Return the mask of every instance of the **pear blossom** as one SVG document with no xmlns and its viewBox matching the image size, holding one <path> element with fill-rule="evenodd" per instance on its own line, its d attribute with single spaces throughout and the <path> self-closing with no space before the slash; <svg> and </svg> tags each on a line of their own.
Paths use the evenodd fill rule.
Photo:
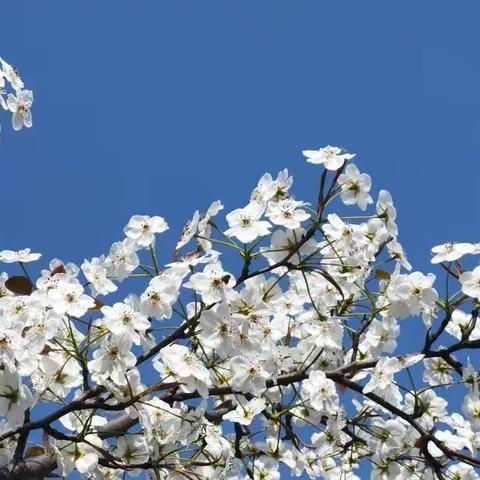
<svg viewBox="0 0 480 480">
<path fill-rule="evenodd" d="M 84 293 L 84 288 L 79 283 L 61 282 L 57 288 L 48 291 L 48 297 L 50 306 L 59 314 L 66 314 L 81 318 L 87 311 L 89 309 L 95 307 L 95 302 L 93 298 Z"/>
<path fill-rule="evenodd" d="M 353 164 L 349 164 L 345 169 L 345 173 L 341 174 L 338 179 L 338 184 L 342 187 L 341 198 L 346 205 L 357 205 L 362 211 L 366 210 L 369 204 L 373 203 L 373 200 L 369 193 L 371 186 L 371 178 L 368 174 L 360 173 L 359 169 Z"/>
<path fill-rule="evenodd" d="M 390 387 L 395 373 L 399 372 L 402 368 L 397 358 L 393 357 L 382 357 L 377 363 L 369 381 L 363 388 L 363 393 L 366 394 L 378 390 L 382 391 Z"/>
<path fill-rule="evenodd" d="M 263 214 L 263 208 L 257 204 L 251 203 L 244 208 L 235 210 L 229 213 L 226 217 L 229 227 L 231 227 L 224 232 L 226 236 L 234 236 L 243 243 L 249 243 L 262 236 L 268 235 L 271 226 L 269 222 L 260 220 Z"/>
<path fill-rule="evenodd" d="M 116 291 L 118 287 L 107 277 L 108 271 L 107 263 L 105 257 L 93 257 L 91 261 L 85 260 L 81 267 L 82 270 L 87 280 L 89 281 L 93 296 L 97 296 L 98 294 L 105 295 Z"/>
<path fill-rule="evenodd" d="M 194 212 L 192 219 L 190 219 L 184 227 L 181 237 L 176 246 L 175 249 L 178 250 L 188 243 L 195 234 L 200 220 L 200 215 L 198 210 Z"/>
<path fill-rule="evenodd" d="M 123 280 L 137 268 L 140 262 L 136 252 L 137 248 L 135 240 L 126 237 L 123 241 L 113 243 L 111 247 L 106 263 L 110 276 L 115 278 L 119 281 Z"/>
<path fill-rule="evenodd" d="M 158 216 L 151 217 L 144 215 L 133 215 L 124 230 L 127 237 L 133 239 L 139 247 L 149 247 L 154 242 L 156 233 L 164 233 L 169 227 L 163 218 Z"/>
<path fill-rule="evenodd" d="M 428 358 L 424 359 L 425 369 L 423 373 L 423 381 L 431 385 L 432 386 L 450 384 L 453 380 L 453 369 L 443 358 L 439 357 L 440 358 Z"/>
<path fill-rule="evenodd" d="M 193 289 L 201 295 L 203 301 L 208 304 L 220 301 L 222 298 L 226 298 L 231 291 L 235 283 L 234 277 L 228 272 L 224 271 L 220 262 L 214 262 L 207 265 L 202 272 L 194 273 L 190 278 L 189 282 L 185 283 L 184 287 Z"/>
<path fill-rule="evenodd" d="M 311 215 L 301 208 L 306 205 L 304 202 L 296 201 L 290 198 L 282 199 L 276 202 L 270 202 L 267 210 L 266 215 L 273 224 L 283 226 L 290 229 L 296 229 L 300 228 L 302 222 L 308 219 Z"/>
<path fill-rule="evenodd" d="M 256 202 L 264 207 L 269 200 L 283 198 L 287 195 L 293 183 L 293 178 L 289 176 L 288 169 L 284 169 L 278 173 L 276 178 L 274 180 L 270 173 L 265 173 L 260 179 L 256 187 L 251 195 L 251 202 Z"/>
<path fill-rule="evenodd" d="M 32 401 L 32 396 L 28 387 L 22 384 L 22 382 L 18 374 L 11 372 L 8 368 L 4 368 L 4 370 L 0 372 L 0 415 L 5 416 L 10 427 L 15 427 L 23 423 L 24 415 L 25 410 L 29 407 Z"/>
<path fill-rule="evenodd" d="M 271 235 L 271 247 L 261 248 L 262 255 L 267 258 L 270 265 L 276 264 L 289 255 L 289 261 L 293 264 L 299 264 L 305 256 L 307 257 L 315 252 L 318 248 L 318 244 L 314 239 L 310 239 L 303 243 L 300 249 L 296 248 L 307 232 L 302 228 L 291 230 L 277 230 Z"/>
<path fill-rule="evenodd" d="M 266 403 L 264 399 L 260 398 L 255 398 L 245 403 L 239 403 L 235 410 L 233 410 L 226 414 L 223 418 L 232 422 L 235 422 L 244 425 L 250 425 L 254 417 L 261 413 L 265 408 Z"/>
<path fill-rule="evenodd" d="M 166 318 L 170 318 L 172 314 L 172 306 L 176 301 L 179 295 L 179 280 L 174 276 L 163 274 L 155 277 L 149 282 L 149 286 L 147 288 L 142 294 L 140 298 L 140 312 L 146 316 L 150 316 L 158 320 L 162 320 Z"/>
<path fill-rule="evenodd" d="M 460 274 L 459 279 L 461 284 L 462 292 L 471 297 L 478 299 L 480 299 L 480 265 L 472 271 L 464 272 Z"/>
<path fill-rule="evenodd" d="M 445 329 L 448 333 L 459 340 L 461 340 L 466 332 L 470 331 L 468 336 L 469 340 L 474 341 L 480 339 L 480 324 L 478 324 L 473 317 L 472 314 L 468 314 L 458 308 L 451 313 L 451 318 L 447 325 Z"/>
<path fill-rule="evenodd" d="M 120 337 L 112 337 L 109 341 L 105 341 L 100 348 L 94 351 L 92 360 L 87 363 L 90 370 L 101 378 L 110 375 L 114 382 L 121 383 L 126 372 L 136 364 L 136 356 L 130 351 L 131 340 L 125 336 Z"/>
<path fill-rule="evenodd" d="M 153 365 L 158 371 L 166 377 L 173 375 L 173 377 L 179 379 L 184 383 L 187 391 L 198 391 L 202 397 L 208 397 L 208 388 L 211 384 L 211 382 L 208 370 L 192 352 L 186 347 L 179 345 L 171 345 L 162 350 L 156 360 L 154 360 Z"/>
<path fill-rule="evenodd" d="M 467 243 L 457 243 L 449 242 L 444 244 L 433 247 L 431 250 L 435 255 L 431 260 L 431 263 L 436 264 L 443 262 L 451 262 L 459 259 L 466 254 L 473 253 L 475 248 L 473 244 Z"/>
<path fill-rule="evenodd" d="M 117 441 L 117 447 L 115 451 L 116 456 L 123 459 L 124 463 L 129 464 L 140 464 L 147 461 L 149 457 L 145 438 L 140 435 L 126 435 L 128 436 L 119 437 Z M 135 470 L 129 474 L 135 476 L 139 476 L 140 471 Z"/>
<path fill-rule="evenodd" d="M 124 302 L 116 303 L 111 307 L 107 305 L 102 307 L 101 311 L 104 316 L 103 320 L 106 327 L 116 336 L 125 336 L 131 339 L 134 344 L 140 344 L 140 333 L 142 333 L 150 327 L 150 323 L 146 317 L 140 313 L 140 303 L 138 298 L 132 294 L 125 299 Z"/>
<path fill-rule="evenodd" d="M 16 92 L 24 88 L 24 84 L 20 77 L 20 76 L 16 68 L 7 63 L 4 59 L 0 57 L 0 61 L 1 71 L 2 74 L 8 81 L 12 86 L 12 87 Z"/>
<path fill-rule="evenodd" d="M 93 298 L 84 293 L 84 288 L 79 283 L 61 282 L 57 288 L 48 291 L 48 297 L 50 306 L 59 314 L 67 314 L 76 317 L 81 317 L 91 308 L 95 307 L 95 302 Z"/>
<path fill-rule="evenodd" d="M 21 262 L 24 263 L 32 262 L 37 260 L 41 257 L 41 253 L 31 253 L 31 250 L 28 248 L 17 251 L 6 250 L 0 251 L 0 262 L 7 263 Z"/>
<path fill-rule="evenodd" d="M 337 410 L 339 401 L 334 382 L 326 377 L 325 372 L 318 370 L 312 370 L 309 375 L 308 379 L 302 382 L 302 392 L 309 400 L 310 405 L 316 410 L 326 413 Z"/>
<path fill-rule="evenodd" d="M 60 450 L 64 466 L 63 474 L 66 475 L 72 471 L 74 467 L 82 474 L 93 473 L 98 464 L 99 454 L 95 447 L 102 447 L 103 443 L 100 438 L 90 433 L 86 438 L 89 443 L 81 442 L 70 442 L 64 441 L 64 445 Z"/>
<path fill-rule="evenodd" d="M 258 394 L 266 387 L 266 380 L 271 377 L 260 359 L 248 358 L 244 356 L 234 356 L 230 362 L 230 366 L 233 376 L 231 382 L 235 390 L 245 393 L 253 393 Z"/>
<path fill-rule="evenodd" d="M 404 318 L 410 315 L 419 315 L 423 308 L 429 308 L 433 307 L 438 297 L 437 291 L 432 287 L 435 280 L 435 275 L 431 274 L 425 275 L 419 272 L 415 272 L 408 275 L 397 275 L 393 277 L 387 288 L 386 294 L 390 304 L 390 313 L 395 317 Z"/>
<path fill-rule="evenodd" d="M 267 456 L 262 456 L 255 460 L 253 467 L 253 480 L 280 480 L 280 473 L 278 470 L 278 462 L 272 458 Z"/>
<path fill-rule="evenodd" d="M 346 161 L 352 159 L 355 155 L 343 151 L 338 147 L 327 146 L 316 150 L 304 150 L 303 155 L 307 158 L 307 162 L 315 164 L 323 164 L 327 170 L 336 170 L 340 168 Z"/>
<path fill-rule="evenodd" d="M 389 234 L 395 238 L 398 234 L 398 228 L 395 222 L 397 214 L 396 209 L 393 204 L 392 196 L 388 191 L 384 190 L 380 190 L 377 203 L 376 205 L 376 209 L 378 216 L 383 222 Z"/>
<path fill-rule="evenodd" d="M 10 93 L 7 98 L 7 105 L 9 110 L 13 112 L 12 121 L 13 130 L 21 130 L 24 126 L 28 128 L 32 127 L 32 116 L 30 111 L 33 101 L 33 92 L 29 90 L 18 90 L 15 95 Z"/>
</svg>

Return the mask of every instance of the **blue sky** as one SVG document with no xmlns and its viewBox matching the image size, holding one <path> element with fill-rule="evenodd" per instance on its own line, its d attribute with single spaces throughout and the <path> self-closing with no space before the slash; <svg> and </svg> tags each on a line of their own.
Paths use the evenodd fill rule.
<svg viewBox="0 0 480 480">
<path fill-rule="evenodd" d="M 480 31 L 478 27 L 479 3 L 472 1 L 383 2 L 256 1 L 104 2 L 31 2 L 19 0 L 3 7 L 0 33 L 1 55 L 19 67 L 27 86 L 35 90 L 34 129 L 14 135 L 4 123 L 0 148 L 2 215 L 0 249 L 29 247 L 44 254 L 45 261 L 55 257 L 76 262 L 107 252 L 110 244 L 122 237 L 122 229 L 133 213 L 164 215 L 173 230 L 165 238 L 170 252 L 177 232 L 195 209 L 205 209 L 213 199 L 222 199 L 227 211 L 245 204 L 253 185 L 264 172 L 289 168 L 294 177 L 296 195 L 305 200 L 314 200 L 316 167 L 305 163 L 300 150 L 330 144 L 341 145 L 358 154 L 356 165 L 373 176 L 375 193 L 382 187 L 391 191 L 398 209 L 400 237 L 415 268 L 440 274 L 428 264 L 430 246 L 449 240 L 479 241 L 480 117 Z"/>
</svg>

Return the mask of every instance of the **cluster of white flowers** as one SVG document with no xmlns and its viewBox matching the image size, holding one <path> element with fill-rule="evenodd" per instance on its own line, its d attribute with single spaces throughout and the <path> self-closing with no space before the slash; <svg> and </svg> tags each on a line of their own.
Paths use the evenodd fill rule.
<svg viewBox="0 0 480 480">
<path fill-rule="evenodd" d="M 397 238 L 396 211 L 390 193 L 381 189 L 374 205 L 370 177 L 349 162 L 355 156 L 335 146 L 304 151 L 309 163 L 321 164 L 318 196 L 311 202 L 298 200 L 292 195 L 293 179 L 287 170 L 262 176 L 245 206 L 226 213 L 226 223 L 218 216 L 224 206 L 217 200 L 202 214 L 197 210 L 171 249 L 157 238 L 169 228 L 162 216 L 133 215 L 124 230 L 125 238 L 112 244 L 108 254 L 86 260 L 79 266 L 54 259 L 34 283 L 28 271 L 41 256 L 28 250 L 0 252 L 0 260 L 19 272 L 2 273 L 0 284 L 0 432 L 0 469 L 20 474 L 25 465 L 42 475 L 54 471 L 66 477 L 75 469 L 85 479 L 122 479 L 125 474 L 154 479 L 279 480 L 282 463 L 295 476 L 332 480 L 358 480 L 368 469 L 371 480 L 443 479 L 479 479 L 480 407 L 477 358 L 467 356 L 480 346 L 480 325 L 476 325 L 480 302 L 480 266 L 467 271 L 459 262 L 463 255 L 480 253 L 478 244 L 447 244 L 434 248 L 433 264 L 441 263 L 449 284 L 443 299 L 435 288 L 435 274 L 414 272 Z M 364 213 L 353 216 L 332 212 L 335 199 L 345 204 L 337 212 L 356 206 Z M 121 282 L 128 282 L 133 290 L 118 298 Z M 115 292 L 115 300 L 108 306 L 104 298 Z M 31 432 L 43 431 L 43 441 Z M 402 330 L 407 341 L 398 341 Z"/>
<path fill-rule="evenodd" d="M 12 125 L 14 130 L 21 130 L 24 126 L 28 128 L 32 127 L 32 116 L 30 111 L 33 101 L 33 92 L 24 88 L 24 84 L 17 70 L 0 57 L 0 107 L 4 110 L 12 112 Z"/>
</svg>

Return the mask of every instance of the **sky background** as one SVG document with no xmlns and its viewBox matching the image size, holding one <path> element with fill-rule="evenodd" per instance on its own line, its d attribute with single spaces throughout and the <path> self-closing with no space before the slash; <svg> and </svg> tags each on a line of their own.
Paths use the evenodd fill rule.
<svg viewBox="0 0 480 480">
<path fill-rule="evenodd" d="M 288 168 L 295 178 L 294 194 L 302 200 L 314 200 L 319 168 L 305 163 L 300 151 L 329 144 L 340 145 L 357 154 L 356 164 L 372 176 L 375 195 L 381 187 L 391 191 L 399 214 L 400 238 L 415 269 L 440 273 L 429 265 L 430 247 L 450 240 L 477 241 L 480 199 L 480 57 L 479 2 L 415 2 L 223 1 L 138 1 L 35 2 L 19 0 L 3 7 L 0 34 L 1 55 L 19 68 L 27 87 L 34 90 L 33 129 L 13 135 L 5 114 L 0 148 L 2 215 L 0 249 L 30 248 L 43 253 L 45 262 L 54 257 L 77 262 L 108 252 L 111 243 L 123 237 L 123 228 L 132 214 L 163 215 L 172 228 L 159 247 L 171 251 L 181 226 L 195 209 L 205 209 L 213 200 L 222 199 L 228 211 L 246 204 L 251 190 L 263 173 Z"/>
</svg>

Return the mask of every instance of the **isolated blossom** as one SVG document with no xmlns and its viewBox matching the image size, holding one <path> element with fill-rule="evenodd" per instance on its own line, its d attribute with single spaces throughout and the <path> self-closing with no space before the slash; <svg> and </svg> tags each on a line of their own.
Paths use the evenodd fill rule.
<svg viewBox="0 0 480 480">
<path fill-rule="evenodd" d="M 264 221 L 260 220 L 263 214 L 264 209 L 259 205 L 255 203 L 249 203 L 246 207 L 232 211 L 226 217 L 229 227 L 231 227 L 224 232 L 226 236 L 234 236 L 243 243 L 249 243 L 255 240 L 255 239 L 269 234 L 271 225 L 268 221 Z"/>
<path fill-rule="evenodd" d="M 327 170 L 336 170 L 340 168 L 346 161 L 352 159 L 355 155 L 343 151 L 338 147 L 327 146 L 316 150 L 304 150 L 303 155 L 307 158 L 307 162 L 315 164 L 323 164 Z"/>
<path fill-rule="evenodd" d="M 161 233 L 169 229 L 168 225 L 162 217 L 156 216 L 152 217 L 143 215 L 133 215 L 124 230 L 127 237 L 135 240 L 139 247 L 148 247 L 154 243 L 156 233 Z"/>
<path fill-rule="evenodd" d="M 435 255 L 431 260 L 431 263 L 436 264 L 444 262 L 451 262 L 459 259 L 466 254 L 474 253 L 475 248 L 473 244 L 467 243 L 457 243 L 449 242 L 444 244 L 433 247 L 431 250 Z"/>
<path fill-rule="evenodd" d="M 357 205 L 361 210 L 365 211 L 369 204 L 373 203 L 373 200 L 369 193 L 371 186 L 371 179 L 369 175 L 364 173 L 360 173 L 359 169 L 354 164 L 350 164 L 346 166 L 345 173 L 343 173 L 339 176 L 338 181 L 339 185 L 342 187 L 341 198 L 346 205 Z"/>
<path fill-rule="evenodd" d="M 21 130 L 24 126 L 28 128 L 32 127 L 32 118 L 30 110 L 33 102 L 33 92 L 29 90 L 20 90 L 15 94 L 10 93 L 7 98 L 7 104 L 10 111 L 13 112 L 12 121 L 13 130 Z"/>
<path fill-rule="evenodd" d="M 16 251 L 8 250 L 4 250 L 0 252 L 0 262 L 7 263 L 21 262 L 23 263 L 32 262 L 37 260 L 41 257 L 41 253 L 31 253 L 31 250 L 28 248 L 22 250 Z"/>
</svg>

